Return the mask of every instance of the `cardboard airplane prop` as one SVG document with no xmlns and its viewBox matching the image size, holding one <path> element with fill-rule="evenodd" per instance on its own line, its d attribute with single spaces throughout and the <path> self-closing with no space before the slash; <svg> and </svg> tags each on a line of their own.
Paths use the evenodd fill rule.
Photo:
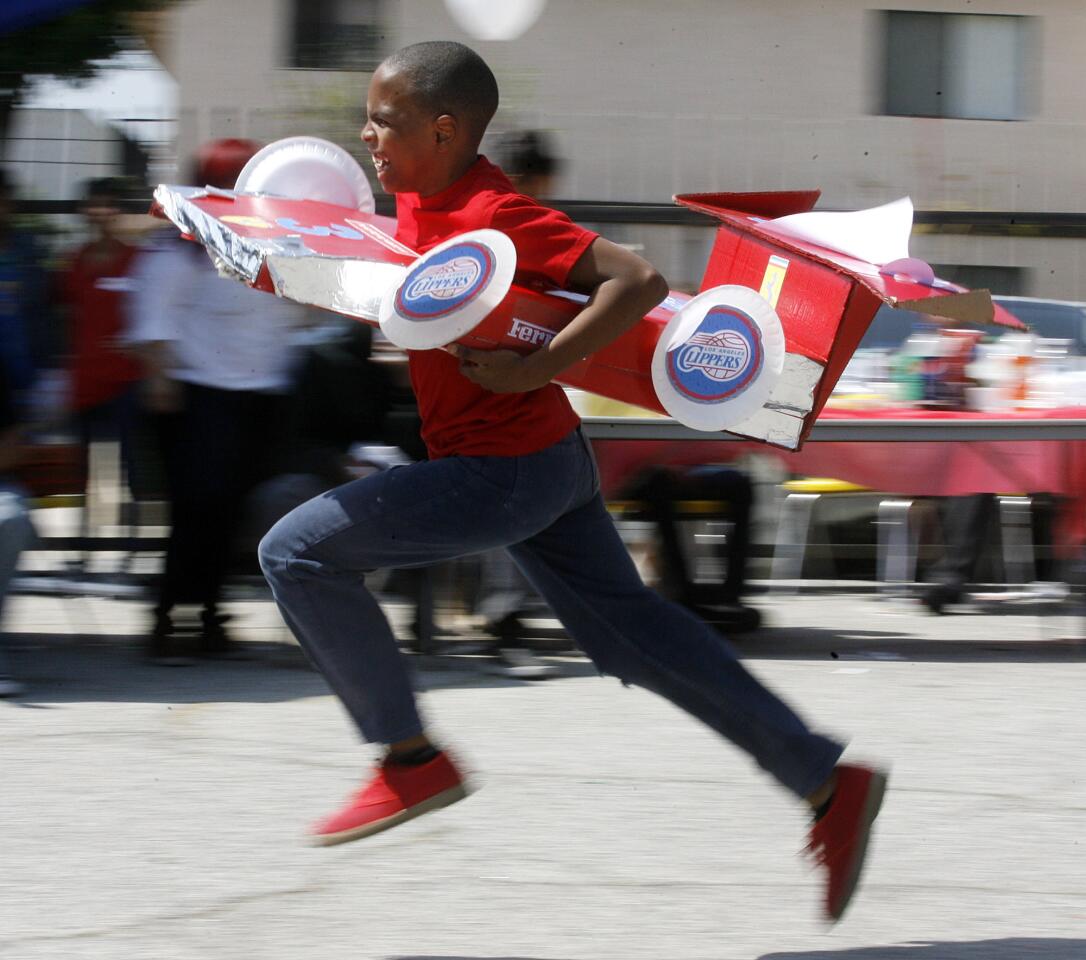
<svg viewBox="0 0 1086 960">
<path fill-rule="evenodd" d="M 936 279 L 927 265 L 907 257 L 912 208 L 907 200 L 859 213 L 811 213 L 818 191 L 680 195 L 675 200 L 721 221 L 698 295 L 673 292 L 630 331 L 562 374 L 561 383 L 671 416 L 694 429 L 736 434 L 798 450 L 879 306 L 885 304 L 956 321 L 1021 325 L 993 304 L 987 291 L 973 291 Z M 408 350 L 439 348 L 455 342 L 476 348 L 532 352 L 576 317 L 587 298 L 569 291 L 534 289 L 515 284 L 516 254 L 510 238 L 494 230 L 476 230 L 450 239 L 421 256 L 395 239 L 395 220 L 375 215 L 365 176 L 344 150 L 314 138 L 293 138 L 267 146 L 249 162 L 233 190 L 164 185 L 156 188 L 153 212 L 171 220 L 185 236 L 204 245 L 221 273 L 254 287 L 379 326 L 391 342 Z"/>
</svg>

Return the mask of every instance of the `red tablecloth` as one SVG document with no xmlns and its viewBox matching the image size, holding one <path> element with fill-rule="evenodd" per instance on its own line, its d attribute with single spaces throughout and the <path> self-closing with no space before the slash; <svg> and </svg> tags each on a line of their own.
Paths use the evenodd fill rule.
<svg viewBox="0 0 1086 960">
<path fill-rule="evenodd" d="M 801 451 L 791 453 L 761 444 L 743 442 L 618 440 L 595 442 L 605 496 L 616 497 L 627 479 L 651 464 L 687 465 L 726 462 L 752 451 L 777 458 L 792 474 L 842 479 L 880 491 L 917 496 L 950 496 L 977 493 L 1050 493 L 1064 497 L 1059 538 L 1063 545 L 1086 542 L 1086 441 L 919 441 L 808 442 Z M 995 414 L 903 409 L 853 411 L 825 410 L 819 419 L 905 420 L 959 419 L 1086 419 L 1086 407 Z"/>
</svg>

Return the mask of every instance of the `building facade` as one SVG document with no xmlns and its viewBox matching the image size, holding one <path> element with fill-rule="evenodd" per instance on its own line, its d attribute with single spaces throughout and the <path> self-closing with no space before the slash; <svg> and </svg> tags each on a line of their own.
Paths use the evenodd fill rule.
<svg viewBox="0 0 1086 960">
<path fill-rule="evenodd" d="M 1086 245 L 1064 215 L 1086 213 L 1083 194 L 1086 82 L 1078 54 L 1086 47 L 1086 6 L 1074 0 L 885 0 L 881 5 L 844 0 L 688 0 L 549 0 L 540 18 L 519 38 L 502 42 L 475 41 L 460 29 L 441 0 L 193 0 L 172 9 L 160 46 L 180 89 L 180 157 L 209 137 L 236 135 L 265 140 L 306 133 L 335 139 L 364 159 L 358 136 L 369 69 L 388 51 L 418 40 L 448 38 L 470 43 L 490 62 L 504 96 L 494 130 L 529 127 L 551 130 L 566 160 L 556 193 L 566 199 L 665 203 L 676 192 L 821 188 L 823 209 L 858 209 L 910 195 L 918 211 L 953 212 L 965 223 L 917 229 L 912 252 L 971 283 L 981 278 L 997 291 L 1086 300 Z M 602 228 L 616 240 L 641 246 L 677 286 L 696 284 L 710 242 L 708 229 L 618 224 Z M 965 214 L 1039 213 L 1028 228 Z"/>
</svg>

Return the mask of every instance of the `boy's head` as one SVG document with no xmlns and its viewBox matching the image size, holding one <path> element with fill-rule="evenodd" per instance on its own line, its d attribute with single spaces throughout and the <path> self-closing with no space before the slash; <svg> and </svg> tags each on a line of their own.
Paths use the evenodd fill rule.
<svg viewBox="0 0 1086 960">
<path fill-rule="evenodd" d="M 372 78 L 367 97 L 367 120 L 361 135 L 374 160 L 378 180 L 387 193 L 416 192 L 427 196 L 445 188 L 461 176 L 475 159 L 483 135 L 498 106 L 498 87 L 492 71 L 476 53 L 462 44 L 446 41 L 418 43 L 401 49 L 382 62 Z"/>
</svg>

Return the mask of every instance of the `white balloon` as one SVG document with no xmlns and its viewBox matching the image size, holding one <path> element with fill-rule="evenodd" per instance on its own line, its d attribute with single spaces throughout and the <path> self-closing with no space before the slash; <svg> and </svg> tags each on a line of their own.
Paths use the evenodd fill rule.
<svg viewBox="0 0 1086 960">
<path fill-rule="evenodd" d="M 522 35 L 538 18 L 546 5 L 546 0 L 445 0 L 447 9 L 459 26 L 476 39 L 483 40 L 510 40 Z"/>
<path fill-rule="evenodd" d="M 259 150 L 242 169 L 234 188 L 242 192 L 266 194 L 293 199 L 319 201 L 357 209 L 372 214 L 375 208 L 372 190 L 362 168 L 346 150 L 331 142 L 315 137 L 297 136 L 276 141 Z"/>
</svg>

